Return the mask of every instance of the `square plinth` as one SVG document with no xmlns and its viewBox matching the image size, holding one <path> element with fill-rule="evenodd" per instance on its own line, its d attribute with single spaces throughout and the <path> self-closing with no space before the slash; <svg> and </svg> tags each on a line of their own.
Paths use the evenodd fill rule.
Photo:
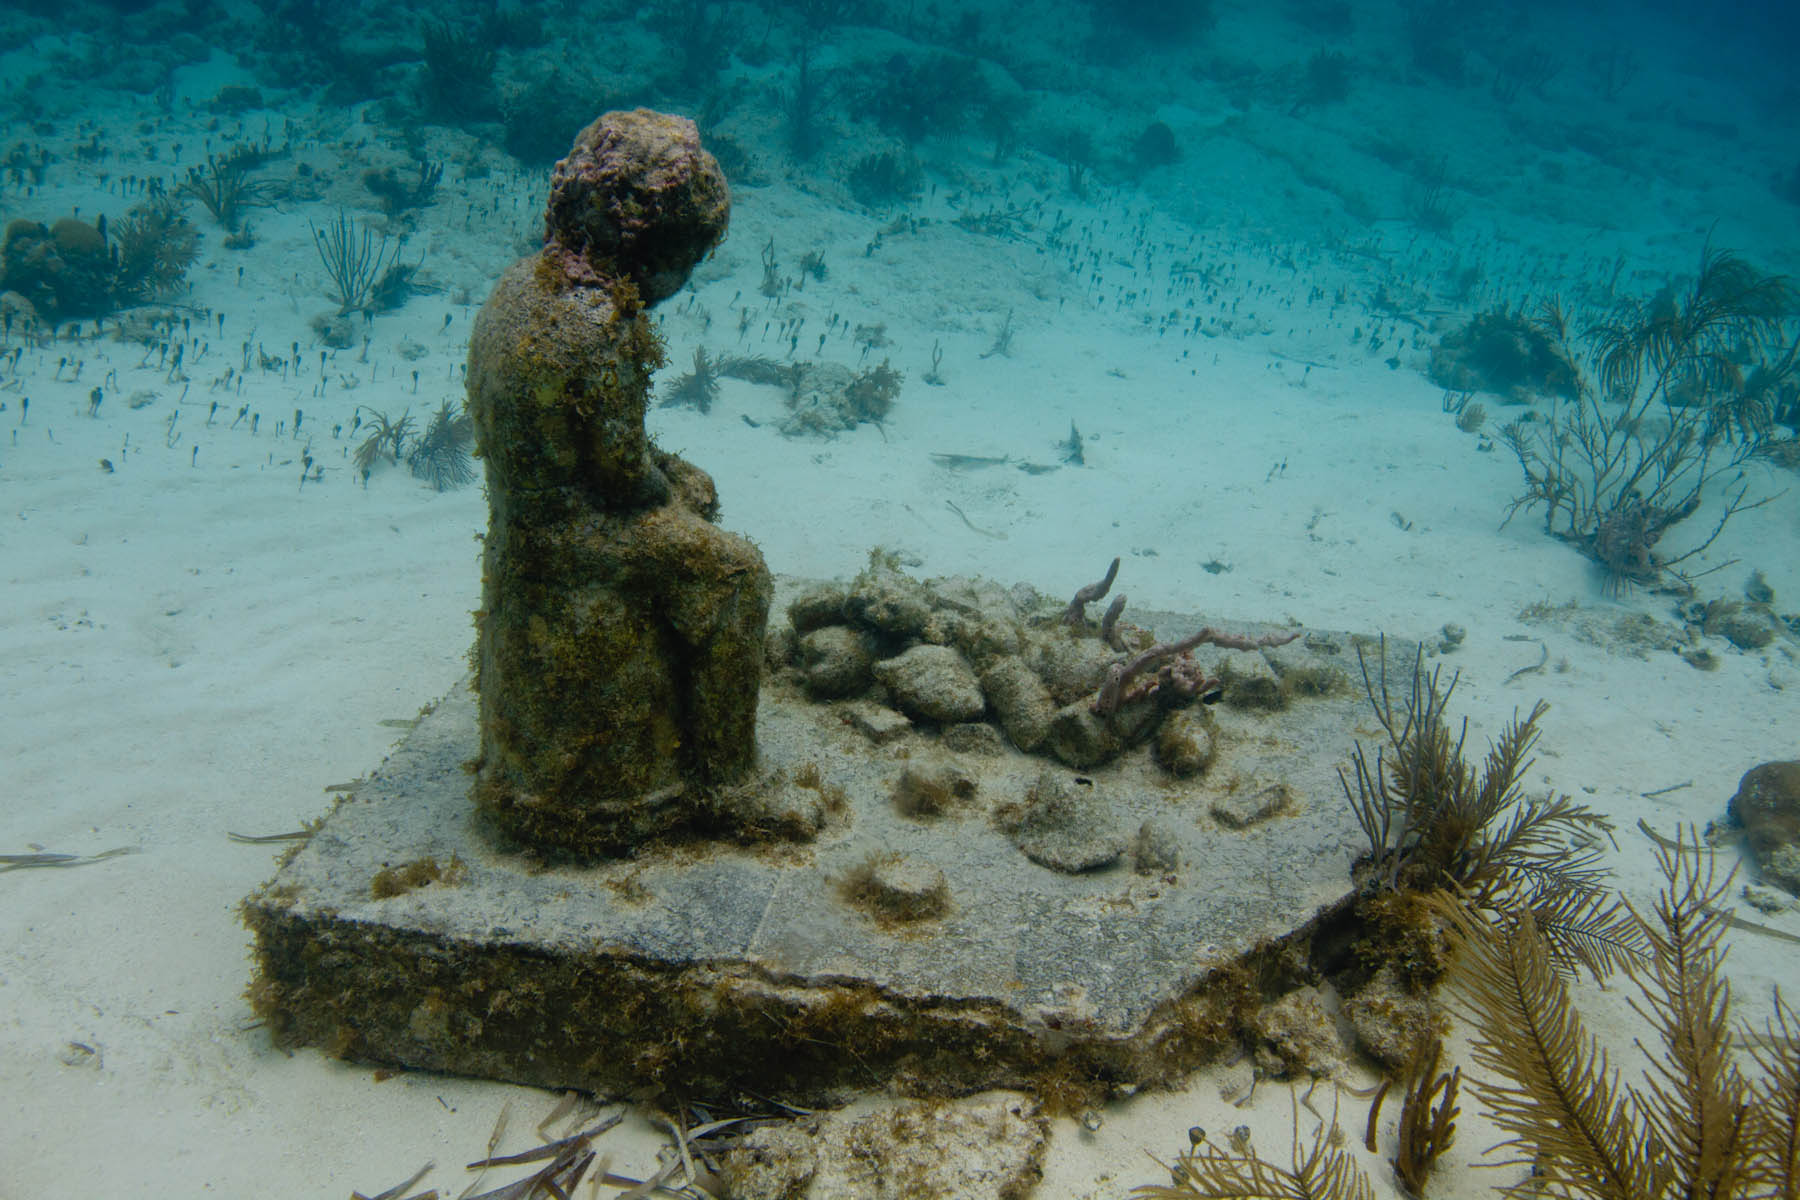
<svg viewBox="0 0 1800 1200">
<path fill-rule="evenodd" d="M 1348 903 L 1351 861 L 1366 846 L 1335 775 L 1367 710 L 1350 637 L 1317 634 L 1262 656 L 1279 675 L 1308 672 L 1309 687 L 1263 707 L 1219 705 L 1211 713 L 1212 762 L 1192 779 L 1173 778 L 1142 745 L 1102 768 L 1077 773 L 970 727 L 923 730 L 873 706 L 817 705 L 780 680 L 765 686 L 758 714 L 759 755 L 769 788 L 813 788 L 833 815 L 811 843 L 667 843 L 632 859 L 589 866 L 552 864 L 500 842 L 473 808 L 467 764 L 479 750 L 475 698 L 467 683 L 450 692 L 244 907 L 256 941 L 255 1005 L 281 1039 L 358 1059 L 617 1096 L 672 1086 L 692 1095 L 758 1094 L 823 1100 L 845 1089 L 886 1085 L 933 1094 L 1061 1081 L 1077 1086 L 1146 1085 L 1174 1080 L 1234 1039 L 1272 972 L 1262 969 Z M 1017 817 L 1046 769 L 1093 797 L 1124 850 L 1110 865 L 1074 874 L 1044 866 L 1022 851 Z M 903 771 L 947 764 L 972 783 L 935 816 L 907 816 L 894 799 Z M 933 881 L 931 904 L 876 914 L 863 902 L 874 867 L 884 879 Z"/>
</svg>

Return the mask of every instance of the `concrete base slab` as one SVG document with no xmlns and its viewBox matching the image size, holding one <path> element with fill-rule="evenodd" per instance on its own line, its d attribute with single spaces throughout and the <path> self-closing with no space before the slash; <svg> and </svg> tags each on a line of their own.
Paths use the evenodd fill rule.
<svg viewBox="0 0 1800 1200">
<path fill-rule="evenodd" d="M 764 689 L 757 723 L 764 787 L 815 790 L 834 816 L 813 843 L 675 844 L 602 866 L 553 865 L 500 843 L 474 813 L 466 764 L 477 752 L 476 705 L 466 683 L 436 704 L 400 746 L 244 906 L 257 943 L 253 1002 L 281 1039 L 360 1059 L 620 1097 L 673 1086 L 690 1095 L 759 1094 L 818 1101 L 868 1086 L 939 1095 L 1027 1085 L 1050 1101 L 1177 1079 L 1238 1037 L 1276 958 L 1348 899 L 1350 862 L 1365 845 L 1335 776 L 1367 712 L 1350 637 L 1318 634 L 1269 654 L 1317 671 L 1310 693 L 1274 711 L 1216 706 L 1213 762 L 1193 779 L 1172 778 L 1142 745 L 1099 770 L 1079 774 L 993 740 L 870 723 L 867 706 L 817 705 L 777 681 Z M 1093 788 L 1129 850 L 1111 865 L 1074 875 L 1039 865 L 1007 833 L 1046 768 L 1081 795 Z M 969 781 L 933 816 L 894 799 L 907 767 L 947 762 Z M 933 902 L 888 913 L 868 901 L 875 886 L 929 892 Z M 1184 618 L 1156 622 L 1158 632 L 1197 627 Z"/>
</svg>

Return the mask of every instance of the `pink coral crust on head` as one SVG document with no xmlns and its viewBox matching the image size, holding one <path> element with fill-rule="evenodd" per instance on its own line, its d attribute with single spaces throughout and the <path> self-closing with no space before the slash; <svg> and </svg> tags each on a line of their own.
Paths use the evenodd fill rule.
<svg viewBox="0 0 1800 1200">
<path fill-rule="evenodd" d="M 644 303 L 653 304 L 678 292 L 697 263 L 723 238 L 728 224 L 730 201 L 728 184 L 714 157 L 701 147 L 696 125 L 685 118 L 640 109 L 603 115 L 579 134 L 569 154 L 555 166 L 546 213 L 546 249 L 567 273 L 583 282 L 622 277 L 633 281 Z"/>
</svg>

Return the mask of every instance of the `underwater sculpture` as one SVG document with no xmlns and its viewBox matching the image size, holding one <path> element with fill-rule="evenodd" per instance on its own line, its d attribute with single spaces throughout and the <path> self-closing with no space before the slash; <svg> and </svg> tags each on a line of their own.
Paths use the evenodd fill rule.
<svg viewBox="0 0 1800 1200">
<path fill-rule="evenodd" d="M 612 1095 L 761 1093 L 817 1104 L 870 1085 L 935 1096 L 1029 1085 L 1062 1112 L 1117 1090 L 1173 1081 L 1241 1037 L 1265 997 L 1257 979 L 1349 909 L 1340 865 L 1357 825 L 1341 800 L 1333 755 L 1362 711 L 1342 672 L 1348 635 L 1278 629 L 1232 635 L 1185 615 L 1110 611 L 1099 627 L 1034 589 L 975 579 L 912 580 L 888 551 L 849 585 L 784 580 L 781 613 L 769 628 L 773 583 L 755 547 L 718 529 L 711 479 L 645 436 L 649 375 L 664 357 L 644 307 L 670 295 L 725 230 L 725 185 L 688 121 L 642 112 L 609 114 L 584 131 L 553 177 L 545 248 L 505 272 L 471 333 L 468 410 L 488 473 L 490 507 L 474 683 L 453 688 L 244 907 L 257 941 L 253 1006 L 278 1039 L 346 1057 Z M 807 842 L 795 853 L 739 845 L 773 838 Z M 1203 709 L 1215 669 L 1220 711 Z"/>
<path fill-rule="evenodd" d="M 468 405 L 488 475 L 490 508 L 477 653 L 481 732 L 476 801 L 502 828 L 527 843 L 593 855 L 626 853 L 651 835 L 700 821 L 710 788 L 742 779 L 754 766 L 761 646 L 771 595 L 770 574 L 754 545 L 715 526 L 718 499 L 708 474 L 652 444 L 643 427 L 652 373 L 664 360 L 645 309 L 673 294 L 727 230 L 730 197 L 723 174 L 687 119 L 640 111 L 608 113 L 583 131 L 552 177 L 544 249 L 506 271 L 477 319 L 470 347 Z"/>
</svg>

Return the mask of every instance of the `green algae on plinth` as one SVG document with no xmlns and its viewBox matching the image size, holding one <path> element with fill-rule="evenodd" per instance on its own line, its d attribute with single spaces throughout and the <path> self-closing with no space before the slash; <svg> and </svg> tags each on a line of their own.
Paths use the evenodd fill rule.
<svg viewBox="0 0 1800 1200">
<path fill-rule="evenodd" d="M 755 767 L 754 725 L 771 583 L 763 558 L 751 543 L 716 527 L 717 497 L 707 473 L 654 446 L 643 427 L 652 373 L 665 359 L 645 308 L 674 293 L 727 229 L 729 197 L 724 177 L 687 119 L 642 111 L 607 114 L 584 130 L 553 176 L 543 250 L 506 271 L 478 317 L 470 343 L 469 409 L 487 470 L 490 509 L 477 656 L 482 738 L 475 799 L 507 833 L 532 846 L 589 855 L 628 854 L 650 836 L 716 821 L 713 789 L 745 779 Z"/>
</svg>

